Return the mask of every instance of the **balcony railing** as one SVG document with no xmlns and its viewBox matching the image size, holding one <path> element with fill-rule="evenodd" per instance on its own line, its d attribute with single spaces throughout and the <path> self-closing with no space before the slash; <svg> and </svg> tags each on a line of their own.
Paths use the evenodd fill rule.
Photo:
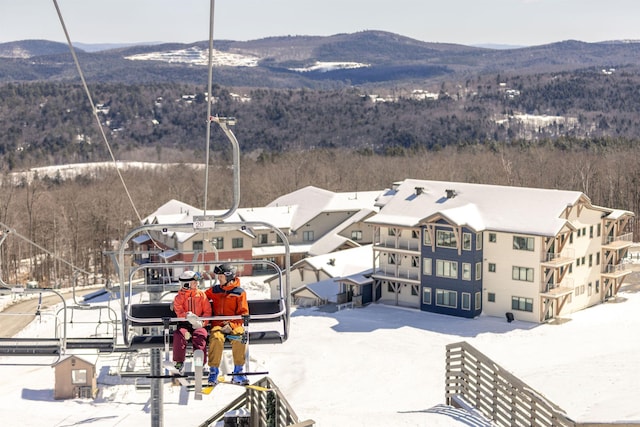
<svg viewBox="0 0 640 427">
<path fill-rule="evenodd" d="M 603 268 L 603 273 L 608 274 L 619 273 L 623 272 L 627 270 L 628 264 L 618 264 L 616 265 L 604 265 Z"/>
<path fill-rule="evenodd" d="M 607 244 L 611 243 L 615 241 L 620 241 L 633 242 L 633 233 L 627 233 L 617 236 L 606 236 L 606 242 Z"/>
<path fill-rule="evenodd" d="M 574 287 L 574 279 L 572 278 L 564 278 L 561 282 L 555 283 L 548 283 L 542 282 L 540 288 L 542 293 L 547 293 L 557 288 L 566 288 L 573 289 Z"/>
<path fill-rule="evenodd" d="M 557 261 L 561 259 L 571 259 L 571 260 L 575 259 L 575 250 L 572 248 L 568 248 L 559 253 L 547 253 L 546 252 L 545 257 L 543 262 L 550 262 Z"/>
<path fill-rule="evenodd" d="M 376 268 L 374 274 L 385 276 L 392 278 L 397 278 L 413 280 L 418 281 L 420 280 L 420 272 L 418 268 L 404 268 L 393 266 L 388 265 Z"/>
<path fill-rule="evenodd" d="M 379 242 L 378 246 L 391 249 L 399 249 L 413 251 L 420 251 L 420 244 L 419 240 L 414 239 L 410 240 L 404 239 L 397 240 L 390 238 L 392 239 L 384 239 Z"/>
</svg>

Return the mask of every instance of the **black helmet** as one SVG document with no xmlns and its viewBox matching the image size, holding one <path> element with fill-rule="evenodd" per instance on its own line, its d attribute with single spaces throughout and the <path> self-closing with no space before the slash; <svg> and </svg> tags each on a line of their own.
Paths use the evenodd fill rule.
<svg viewBox="0 0 640 427">
<path fill-rule="evenodd" d="M 225 275 L 227 283 L 228 282 L 233 281 L 236 276 L 236 267 L 233 266 L 229 264 L 220 264 L 222 265 L 215 266 L 214 271 L 215 274 L 221 274 Z"/>
</svg>

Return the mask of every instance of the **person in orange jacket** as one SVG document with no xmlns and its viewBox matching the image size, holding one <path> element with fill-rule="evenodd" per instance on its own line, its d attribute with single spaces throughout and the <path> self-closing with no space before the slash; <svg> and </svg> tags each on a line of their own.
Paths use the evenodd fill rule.
<svg viewBox="0 0 640 427">
<path fill-rule="evenodd" d="M 206 349 L 208 333 L 206 327 L 209 321 L 197 319 L 200 317 L 211 317 L 212 313 L 211 305 L 204 291 L 198 288 L 198 275 L 193 271 L 187 270 L 180 275 L 179 280 L 181 287 L 174 299 L 173 304 L 173 309 L 177 317 L 186 319 L 186 321 L 179 322 L 177 327 L 173 334 L 173 359 L 176 369 L 182 372 L 186 353 L 187 342 L 191 341 L 194 351 L 200 349 L 205 353 L 205 359 L 207 354 Z"/>
<path fill-rule="evenodd" d="M 224 347 L 225 340 L 229 340 L 231 344 L 234 363 L 234 374 L 243 372 L 243 367 L 245 363 L 246 344 L 242 340 L 244 329 L 242 319 L 234 319 L 230 320 L 213 320 L 209 342 L 208 359 L 210 368 L 209 383 L 214 385 L 218 383 L 219 367 Z M 238 315 L 245 316 L 249 314 L 246 292 L 240 286 L 240 281 L 236 274 L 236 268 L 229 264 L 222 264 L 213 268 L 219 283 L 204 291 L 211 302 L 213 307 L 213 316 L 231 316 Z M 233 375 L 232 382 L 248 385 L 248 380 L 245 374 Z"/>
</svg>

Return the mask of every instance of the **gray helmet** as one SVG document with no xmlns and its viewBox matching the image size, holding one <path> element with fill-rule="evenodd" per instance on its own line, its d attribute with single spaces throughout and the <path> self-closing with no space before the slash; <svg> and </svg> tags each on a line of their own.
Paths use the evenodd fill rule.
<svg viewBox="0 0 640 427">
<path fill-rule="evenodd" d="M 237 268 L 229 264 L 223 264 L 216 266 L 213 270 L 215 274 L 221 274 L 225 275 L 227 282 L 229 282 L 235 279 Z"/>
</svg>

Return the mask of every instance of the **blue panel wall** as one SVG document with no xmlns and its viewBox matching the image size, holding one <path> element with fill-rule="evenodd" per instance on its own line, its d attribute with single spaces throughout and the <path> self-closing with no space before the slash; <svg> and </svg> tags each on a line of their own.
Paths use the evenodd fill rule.
<svg viewBox="0 0 640 427">
<path fill-rule="evenodd" d="M 471 250 L 463 250 L 459 256 L 457 248 L 450 248 L 434 246 L 434 251 L 428 246 L 422 244 L 421 249 L 422 262 L 426 258 L 430 258 L 432 263 L 431 275 L 425 275 L 423 269 L 421 276 L 421 310 L 431 312 L 469 318 L 477 317 L 482 311 L 482 277 L 477 281 L 475 271 L 476 263 L 482 263 L 483 257 L 482 249 L 476 250 L 476 238 L 482 238 L 482 234 L 478 234 L 474 231 L 464 228 L 463 233 L 471 233 Z M 457 278 L 437 276 L 436 260 L 454 261 L 458 263 Z M 456 307 L 437 305 L 437 289 L 457 292 Z M 462 263 L 471 263 L 471 280 L 462 280 Z M 470 309 L 462 309 L 463 292 L 470 294 Z M 426 304 L 423 297 L 425 287 L 431 288 L 431 302 Z M 480 307 L 475 308 L 476 292 L 480 292 Z M 433 238 L 436 239 L 437 230 L 451 231 L 451 227 L 437 227 Z M 424 229 L 423 227 L 421 242 L 424 243 Z"/>
</svg>

